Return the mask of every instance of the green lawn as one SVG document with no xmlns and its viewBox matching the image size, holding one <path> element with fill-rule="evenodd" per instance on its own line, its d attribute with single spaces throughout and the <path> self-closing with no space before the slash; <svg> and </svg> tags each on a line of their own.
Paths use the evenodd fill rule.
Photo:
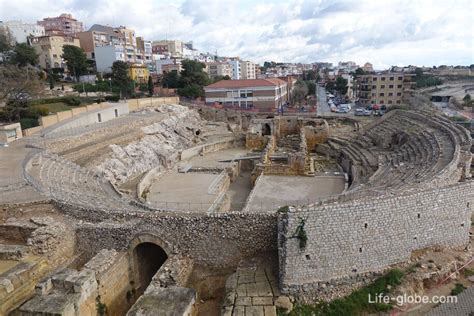
<svg viewBox="0 0 474 316">
<path fill-rule="evenodd" d="M 72 106 L 68 105 L 67 104 L 62 102 L 59 102 L 57 103 L 43 104 L 31 106 L 34 108 L 47 108 L 49 112 L 54 113 L 69 110 L 77 107 Z"/>
</svg>

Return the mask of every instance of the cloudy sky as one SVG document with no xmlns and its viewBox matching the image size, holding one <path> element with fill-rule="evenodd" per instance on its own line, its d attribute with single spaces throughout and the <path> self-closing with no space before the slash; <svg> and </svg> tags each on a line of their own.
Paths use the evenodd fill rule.
<svg viewBox="0 0 474 316">
<path fill-rule="evenodd" d="M 0 21 L 19 20 L 33 22 L 47 16 L 55 16 L 65 12 L 71 13 L 88 27 L 95 23 L 117 26 L 122 25 L 135 29 L 137 34 L 151 40 L 166 39 L 179 39 L 185 41 L 193 41 L 195 47 L 203 51 L 218 52 L 218 55 L 237 56 L 261 63 L 267 60 L 291 62 L 337 61 L 352 60 L 361 64 L 370 60 L 379 70 L 393 65 L 405 65 L 412 64 L 429 66 L 442 64 L 467 65 L 474 63 L 474 0 L 442 0 L 438 1 L 412 0 L 356 0 L 352 1 L 320 0 L 142 0 L 135 1 L 125 0 L 15 0 L 0 0 Z"/>
</svg>

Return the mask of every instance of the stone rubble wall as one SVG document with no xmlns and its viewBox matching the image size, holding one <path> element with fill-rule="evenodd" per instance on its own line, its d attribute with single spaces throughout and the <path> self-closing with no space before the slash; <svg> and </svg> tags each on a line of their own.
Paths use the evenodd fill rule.
<svg viewBox="0 0 474 316">
<path fill-rule="evenodd" d="M 104 177 L 113 183 L 121 184 L 130 178 L 138 175 L 152 168 L 159 166 L 166 168 L 172 167 L 180 158 L 180 151 L 193 146 L 200 140 L 196 132 L 202 128 L 204 123 L 196 111 L 180 106 L 173 105 L 168 107 L 168 111 L 173 114 L 159 122 L 142 128 L 146 136 L 136 142 L 131 143 L 123 147 L 116 145 L 111 145 L 112 155 L 102 163 L 96 167 L 96 170 L 104 175 Z"/>
<path fill-rule="evenodd" d="M 278 245 L 281 287 L 283 291 L 298 297 L 314 296 L 324 290 L 326 283 L 343 278 L 354 279 L 372 271 L 380 271 L 393 264 L 403 262 L 409 259 L 412 251 L 432 247 L 464 247 L 469 241 L 469 232 L 474 205 L 474 182 L 465 182 L 429 191 L 424 191 L 397 196 L 372 196 L 343 203 L 336 202 L 310 206 L 279 214 L 278 227 Z M 297 227 L 301 225 L 302 220 L 306 221 L 303 228 L 307 235 L 307 246 L 301 250 L 296 233 Z"/>
</svg>

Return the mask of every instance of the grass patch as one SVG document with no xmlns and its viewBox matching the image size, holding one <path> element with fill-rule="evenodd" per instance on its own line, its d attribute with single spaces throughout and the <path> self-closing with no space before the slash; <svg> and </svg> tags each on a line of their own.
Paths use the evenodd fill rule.
<svg viewBox="0 0 474 316">
<path fill-rule="evenodd" d="M 394 269 L 378 279 L 373 283 L 353 292 L 348 296 L 328 303 L 324 302 L 317 303 L 316 305 L 296 304 L 290 315 L 295 316 L 306 315 L 323 316 L 336 316 L 345 315 L 343 316 L 360 315 L 363 313 L 368 313 L 385 312 L 391 310 L 393 306 L 389 304 L 377 303 L 369 303 L 369 294 L 373 301 L 378 294 L 382 293 L 386 294 L 390 292 L 388 288 L 401 284 L 401 280 L 404 278 L 404 273 L 398 269 Z"/>
<path fill-rule="evenodd" d="M 50 113 L 55 113 L 68 110 L 75 108 L 76 107 L 72 106 L 66 104 L 62 102 L 57 102 L 59 103 L 54 103 L 37 105 L 31 106 L 34 108 L 38 108 L 47 110 Z"/>
<path fill-rule="evenodd" d="M 451 295 L 457 295 L 464 291 L 464 289 L 466 289 L 463 284 L 459 283 L 456 283 L 454 288 L 451 291 Z"/>
<path fill-rule="evenodd" d="M 474 270 L 467 268 L 466 268 L 462 270 L 462 273 L 465 277 L 474 276 Z"/>
</svg>

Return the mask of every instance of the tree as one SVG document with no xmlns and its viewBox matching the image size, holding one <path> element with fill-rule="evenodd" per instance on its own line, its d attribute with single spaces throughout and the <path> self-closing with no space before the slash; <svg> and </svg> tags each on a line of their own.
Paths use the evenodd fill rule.
<svg viewBox="0 0 474 316">
<path fill-rule="evenodd" d="M 10 40 L 7 32 L 4 28 L 0 28 L 0 53 L 7 51 L 8 51 L 11 49 Z"/>
<path fill-rule="evenodd" d="M 26 113 L 28 110 L 28 104 L 30 98 L 39 94 L 42 88 L 39 78 L 39 74 L 37 69 L 30 66 L 22 67 L 17 66 L 19 65 L 5 65 L 0 67 L 0 90 L 0 102 L 4 101 L 6 105 L 0 108 L 0 115 L 4 120 L 13 121 L 21 121 L 22 117 L 22 113 Z M 29 67 L 32 69 L 27 69 Z"/>
<path fill-rule="evenodd" d="M 463 99 L 464 106 L 471 106 L 472 104 L 472 102 L 470 94 L 466 94 Z"/>
<path fill-rule="evenodd" d="M 196 98 L 204 96 L 204 91 L 203 86 L 196 84 L 192 84 L 182 88 L 178 88 L 178 94 L 189 98 Z"/>
<path fill-rule="evenodd" d="M 363 69 L 359 67 L 359 68 L 356 69 L 354 73 L 354 77 L 357 78 L 358 76 L 365 75 L 366 73 Z"/>
<path fill-rule="evenodd" d="M 314 70 L 308 70 L 306 73 L 306 80 L 317 80 L 318 78 L 318 73 Z"/>
<path fill-rule="evenodd" d="M 178 88 L 178 84 L 179 76 L 177 71 L 175 70 L 170 71 L 172 72 L 165 72 L 162 79 L 162 85 L 164 88 L 168 88 L 173 89 Z"/>
<path fill-rule="evenodd" d="M 126 96 L 130 94 L 131 81 L 129 77 L 128 78 L 128 73 L 129 67 L 127 63 L 123 61 L 115 61 L 112 65 L 112 83 L 120 89 L 120 97 Z"/>
<path fill-rule="evenodd" d="M 87 57 L 83 49 L 79 47 L 72 45 L 63 45 L 63 53 L 62 57 L 65 61 L 67 65 L 68 69 L 73 75 L 78 82 L 80 75 L 87 74 L 87 70 L 88 64 Z"/>
<path fill-rule="evenodd" d="M 315 83 L 311 81 L 307 81 L 306 84 L 308 88 L 308 95 L 315 95 L 316 93 L 316 85 Z"/>
<path fill-rule="evenodd" d="M 308 94 L 309 89 L 305 82 L 303 81 L 298 80 L 295 84 L 293 91 L 292 97 L 293 99 L 293 104 L 297 103 L 301 106 L 302 101 L 305 99 Z"/>
<path fill-rule="evenodd" d="M 179 83 L 180 87 L 185 87 L 194 84 L 202 86 L 209 84 L 209 78 L 207 73 L 203 71 L 205 64 L 192 60 L 184 60 L 182 63 L 182 69 L 180 73 L 180 78 Z"/>
<path fill-rule="evenodd" d="M 154 92 L 154 86 L 153 81 L 151 76 L 149 76 L 148 79 L 148 92 L 150 96 L 153 96 Z"/>
<path fill-rule="evenodd" d="M 37 66 L 38 62 L 38 55 L 33 47 L 29 46 L 25 43 L 20 43 L 22 44 L 17 44 L 14 49 L 13 55 L 11 59 L 11 63 L 19 66 L 22 67 L 29 65 Z"/>
<path fill-rule="evenodd" d="M 343 78 L 344 77 L 337 77 L 336 79 L 335 86 L 335 90 L 339 92 L 341 95 L 345 95 L 347 93 L 348 87 L 348 80 Z"/>
</svg>

